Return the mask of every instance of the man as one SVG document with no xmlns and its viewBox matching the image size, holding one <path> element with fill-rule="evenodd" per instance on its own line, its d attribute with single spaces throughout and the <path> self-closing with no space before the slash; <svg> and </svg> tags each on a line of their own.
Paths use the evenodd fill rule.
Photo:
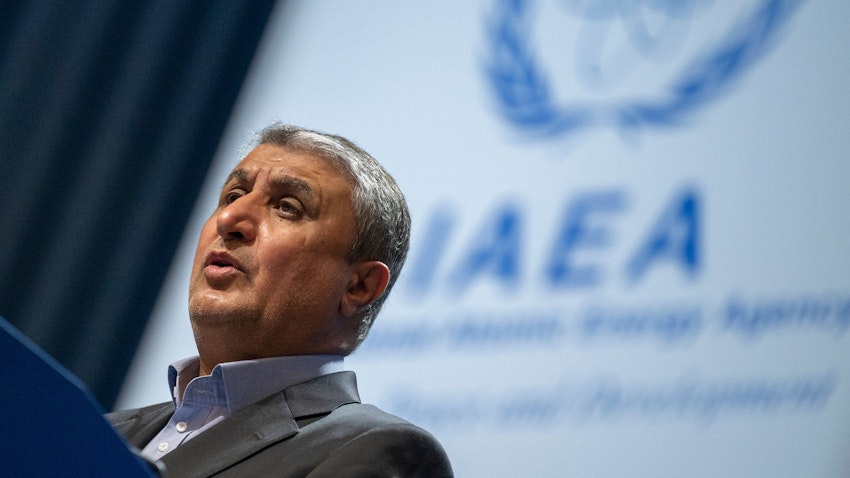
<svg viewBox="0 0 850 478">
<path fill-rule="evenodd" d="M 149 460 L 164 464 L 166 476 L 264 477 L 451 476 L 451 468 L 442 447 L 428 432 L 359 401 L 354 374 L 342 370 L 343 357 L 351 353 L 363 340 L 406 259 L 410 220 L 404 197 L 395 182 L 370 155 L 344 138 L 279 124 L 261 132 L 257 145 L 236 167 L 225 181 L 217 207 L 202 229 L 190 278 L 189 312 L 199 356 L 174 363 L 168 373 L 174 401 L 108 415 L 114 427 Z"/>
</svg>

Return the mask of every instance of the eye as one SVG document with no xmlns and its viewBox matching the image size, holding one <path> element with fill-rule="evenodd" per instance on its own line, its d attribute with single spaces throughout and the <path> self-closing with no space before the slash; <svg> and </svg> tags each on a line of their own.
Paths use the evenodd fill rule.
<svg viewBox="0 0 850 478">
<path fill-rule="evenodd" d="M 241 197 L 245 195 L 245 191 L 240 189 L 233 189 L 223 194 L 221 200 L 221 205 L 228 205 L 232 203 Z"/>
<path fill-rule="evenodd" d="M 281 215 L 288 218 L 299 217 L 301 214 L 301 207 L 300 203 L 296 200 L 292 198 L 285 198 L 280 201 L 278 208 Z"/>
</svg>

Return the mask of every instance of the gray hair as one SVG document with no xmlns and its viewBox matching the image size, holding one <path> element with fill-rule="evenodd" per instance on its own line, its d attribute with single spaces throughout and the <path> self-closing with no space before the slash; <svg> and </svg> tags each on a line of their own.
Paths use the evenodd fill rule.
<svg viewBox="0 0 850 478">
<path fill-rule="evenodd" d="M 363 260 L 379 260 L 389 268 L 390 274 L 389 282 L 383 294 L 361 311 L 360 322 L 355 348 L 364 340 L 375 318 L 392 288 L 405 262 L 409 246 L 411 219 L 404 196 L 394 179 L 372 156 L 349 140 L 340 136 L 314 131 L 291 125 L 274 124 L 259 132 L 256 144 L 273 144 L 297 152 L 309 153 L 329 160 L 349 176 L 352 183 L 352 200 L 356 232 L 355 239 L 347 258 L 351 263 Z"/>
</svg>

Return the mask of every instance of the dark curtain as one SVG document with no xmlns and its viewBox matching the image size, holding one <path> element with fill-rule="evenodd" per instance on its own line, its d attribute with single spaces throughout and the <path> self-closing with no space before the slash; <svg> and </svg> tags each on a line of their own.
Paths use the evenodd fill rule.
<svg viewBox="0 0 850 478">
<path fill-rule="evenodd" d="M 217 0 L 213 1 L 33 0 L 0 3 L 0 259 L 0 313 L 79 377 L 107 410 L 112 407 L 244 78 L 275 1 Z"/>
</svg>

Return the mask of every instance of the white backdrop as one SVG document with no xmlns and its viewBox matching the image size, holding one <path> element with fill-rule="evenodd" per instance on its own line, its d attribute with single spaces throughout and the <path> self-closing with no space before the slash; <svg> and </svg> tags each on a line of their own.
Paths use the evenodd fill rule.
<svg viewBox="0 0 850 478">
<path fill-rule="evenodd" d="M 218 188 L 252 132 L 277 119 L 348 136 L 376 156 L 400 182 L 411 206 L 415 229 L 407 266 L 365 346 L 346 362 L 358 375 L 363 398 L 431 430 L 447 448 L 458 476 L 714 477 L 719 476 L 822 477 L 850 476 L 850 253 L 850 86 L 850 2 L 751 0 L 741 2 L 569 0 L 480 2 L 292 1 L 274 15 L 117 406 L 139 406 L 168 399 L 164 368 L 175 360 L 195 353 L 186 311 L 187 280 L 198 229 L 215 204 Z"/>
</svg>

